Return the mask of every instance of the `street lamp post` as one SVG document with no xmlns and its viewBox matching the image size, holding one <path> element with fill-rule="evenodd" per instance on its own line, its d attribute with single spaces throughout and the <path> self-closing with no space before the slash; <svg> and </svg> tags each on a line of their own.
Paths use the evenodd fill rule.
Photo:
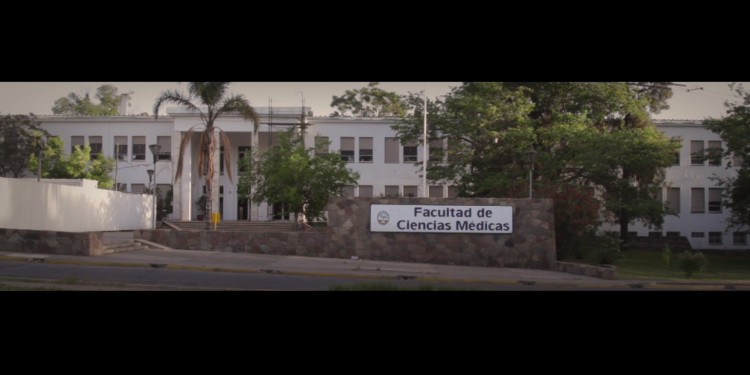
<svg viewBox="0 0 750 375">
<path fill-rule="evenodd" d="M 527 158 L 528 156 L 529 166 L 529 199 L 533 198 L 532 197 L 532 192 L 533 170 L 533 161 L 536 154 L 536 152 L 532 150 L 526 152 Z"/>
<path fill-rule="evenodd" d="M 159 159 L 158 157 L 161 146 L 157 144 L 152 144 L 148 146 L 152 153 L 153 157 L 153 161 L 154 169 L 152 170 L 148 170 L 150 182 L 153 175 L 153 182 L 151 191 L 154 196 L 153 199 L 153 229 L 156 229 L 156 219 L 157 213 L 156 209 L 157 207 L 156 202 L 157 198 L 156 193 L 156 164 Z"/>
</svg>

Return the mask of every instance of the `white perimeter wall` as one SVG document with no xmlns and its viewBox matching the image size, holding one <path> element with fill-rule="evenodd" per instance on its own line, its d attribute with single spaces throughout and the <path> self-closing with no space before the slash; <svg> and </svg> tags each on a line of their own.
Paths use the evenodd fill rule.
<svg viewBox="0 0 750 375">
<path fill-rule="evenodd" d="M 152 228 L 153 208 L 153 195 L 132 194 L 96 188 L 98 182 L 91 180 L 63 180 L 54 183 L 47 180 L 0 178 L 0 228 L 72 232 L 105 231 L 148 229 Z"/>
</svg>

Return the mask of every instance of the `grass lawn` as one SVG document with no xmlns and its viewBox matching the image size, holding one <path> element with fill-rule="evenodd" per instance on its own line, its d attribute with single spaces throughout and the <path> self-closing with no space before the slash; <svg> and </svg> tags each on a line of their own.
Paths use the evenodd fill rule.
<svg viewBox="0 0 750 375">
<path fill-rule="evenodd" d="M 623 251 L 615 264 L 617 268 L 617 278 L 622 279 L 647 280 L 688 280 L 684 271 L 680 266 L 679 253 L 672 253 L 668 267 L 664 261 L 661 252 L 637 250 Z M 745 255 L 735 254 L 730 255 L 724 254 L 715 254 L 708 251 L 703 251 L 707 261 L 704 270 L 694 273 L 689 280 L 708 281 L 750 281 L 750 254 Z"/>
</svg>

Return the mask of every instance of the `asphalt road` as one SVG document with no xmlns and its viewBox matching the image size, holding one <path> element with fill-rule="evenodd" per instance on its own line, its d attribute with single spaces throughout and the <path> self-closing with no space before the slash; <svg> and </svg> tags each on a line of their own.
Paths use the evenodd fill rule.
<svg viewBox="0 0 750 375">
<path fill-rule="evenodd" d="M 401 279 L 396 277 L 372 279 L 355 277 L 236 272 L 222 272 L 203 270 L 136 267 L 108 265 L 104 266 L 81 264 L 61 264 L 37 262 L 0 261 L 0 290 L 79 290 L 102 291 L 254 291 L 334 291 L 343 290 L 368 291 L 408 290 L 465 291 L 658 291 L 674 291 L 676 287 L 650 288 L 641 288 L 628 285 L 582 285 L 509 282 L 492 282 Z"/>
</svg>

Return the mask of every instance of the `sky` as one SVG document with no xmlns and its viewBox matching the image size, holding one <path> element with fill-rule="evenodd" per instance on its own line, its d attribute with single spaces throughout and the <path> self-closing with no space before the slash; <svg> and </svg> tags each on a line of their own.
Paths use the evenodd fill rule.
<svg viewBox="0 0 750 375">
<path fill-rule="evenodd" d="M 186 83 L 168 82 L 0 82 L 0 114 L 21 114 L 50 115 L 54 101 L 73 92 L 81 95 L 87 92 L 93 97 L 98 87 L 104 84 L 111 84 L 118 88 L 119 93 L 132 92 L 132 101 L 127 114 L 153 113 L 153 104 L 157 96 L 163 91 L 176 89 L 186 93 Z M 253 107 L 265 108 L 271 105 L 275 107 L 299 107 L 303 105 L 311 108 L 315 116 L 327 116 L 335 110 L 330 105 L 333 95 L 340 96 L 347 90 L 359 89 L 367 86 L 368 82 L 232 82 L 229 87 L 231 93 L 244 95 Z M 722 117 L 726 112 L 725 101 L 739 101 L 729 88 L 729 82 L 675 82 L 673 89 L 673 96 L 668 102 L 670 109 L 651 116 L 655 119 L 696 120 Z M 381 82 L 378 87 L 401 94 L 426 92 L 429 99 L 448 94 L 452 88 L 460 86 L 461 82 Z M 742 82 L 745 88 L 750 89 L 750 82 Z M 166 108 L 175 106 L 169 102 Z"/>
</svg>

